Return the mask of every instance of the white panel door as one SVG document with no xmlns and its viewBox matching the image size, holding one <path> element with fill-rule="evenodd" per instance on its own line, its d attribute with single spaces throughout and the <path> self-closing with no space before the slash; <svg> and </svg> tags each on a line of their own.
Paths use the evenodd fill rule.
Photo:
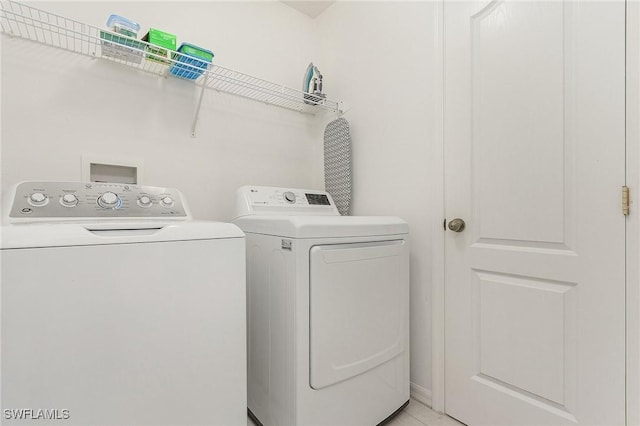
<svg viewBox="0 0 640 426">
<path fill-rule="evenodd" d="M 625 2 L 593 2 L 487 1 L 484 2 L 445 2 L 445 182 L 447 219 L 461 218 L 467 223 L 463 232 L 446 231 L 446 376 L 446 413 L 470 425 L 561 425 L 623 425 L 625 421 L 625 220 L 620 207 L 625 161 Z"/>
</svg>

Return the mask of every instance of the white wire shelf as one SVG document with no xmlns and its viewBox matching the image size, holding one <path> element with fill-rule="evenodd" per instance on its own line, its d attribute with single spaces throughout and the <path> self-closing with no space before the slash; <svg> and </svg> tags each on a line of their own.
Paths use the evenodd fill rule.
<svg viewBox="0 0 640 426">
<path fill-rule="evenodd" d="M 213 64 L 194 61 L 193 57 L 183 55 L 178 52 L 168 51 L 166 57 L 158 54 L 158 47 L 145 42 L 103 29 L 10 0 L 1 0 L 0 23 L 2 34 L 29 40 L 86 56 L 101 58 L 128 66 L 144 72 L 164 76 L 188 77 L 205 89 L 211 89 L 305 113 L 313 114 L 323 111 L 341 112 L 341 102 L 315 97 L 302 91 L 293 89 Z"/>
</svg>

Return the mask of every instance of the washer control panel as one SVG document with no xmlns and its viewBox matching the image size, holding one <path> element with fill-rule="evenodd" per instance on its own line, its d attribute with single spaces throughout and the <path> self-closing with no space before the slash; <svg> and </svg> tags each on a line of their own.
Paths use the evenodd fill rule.
<svg viewBox="0 0 640 426">
<path fill-rule="evenodd" d="M 10 214 L 10 218 L 50 218 L 54 219 L 73 218 L 160 218 L 165 219 L 169 217 L 182 218 L 189 217 L 180 193 L 177 189 L 128 184 L 88 182 L 36 182 L 30 181 L 20 183 L 16 188 Z"/>
</svg>

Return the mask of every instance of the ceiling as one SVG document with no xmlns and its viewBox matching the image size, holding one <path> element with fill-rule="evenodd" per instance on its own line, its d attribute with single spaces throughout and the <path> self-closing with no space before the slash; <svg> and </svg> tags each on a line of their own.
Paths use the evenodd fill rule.
<svg viewBox="0 0 640 426">
<path fill-rule="evenodd" d="M 325 10 L 336 1 L 299 1 L 281 1 L 287 5 L 312 18 L 315 18 L 321 14 Z"/>
</svg>

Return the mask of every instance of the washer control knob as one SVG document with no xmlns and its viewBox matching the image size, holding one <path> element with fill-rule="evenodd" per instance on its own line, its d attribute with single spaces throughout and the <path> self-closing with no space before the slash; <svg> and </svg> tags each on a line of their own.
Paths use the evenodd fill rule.
<svg viewBox="0 0 640 426">
<path fill-rule="evenodd" d="M 117 194 L 110 192 L 104 192 L 98 199 L 98 205 L 103 208 L 107 209 L 111 209 L 118 208 L 121 202 L 121 201 Z"/>
<path fill-rule="evenodd" d="M 75 207 L 78 203 L 78 198 L 73 194 L 68 193 L 63 195 L 60 199 L 61 204 L 66 207 Z"/>
<path fill-rule="evenodd" d="M 174 201 L 172 197 L 168 196 L 165 196 L 161 198 L 161 202 L 162 206 L 167 207 L 171 207 L 174 205 Z"/>
<path fill-rule="evenodd" d="M 152 203 L 151 197 L 144 195 L 138 198 L 137 204 L 141 207 L 146 208 L 151 207 Z"/>
<path fill-rule="evenodd" d="M 29 204 L 33 206 L 43 206 L 47 204 L 49 200 L 49 198 L 44 194 L 40 192 L 35 192 L 30 195 L 28 199 Z"/>
<path fill-rule="evenodd" d="M 284 200 L 288 203 L 295 203 L 296 199 L 295 193 L 288 191 L 283 194 L 283 196 Z"/>
</svg>

